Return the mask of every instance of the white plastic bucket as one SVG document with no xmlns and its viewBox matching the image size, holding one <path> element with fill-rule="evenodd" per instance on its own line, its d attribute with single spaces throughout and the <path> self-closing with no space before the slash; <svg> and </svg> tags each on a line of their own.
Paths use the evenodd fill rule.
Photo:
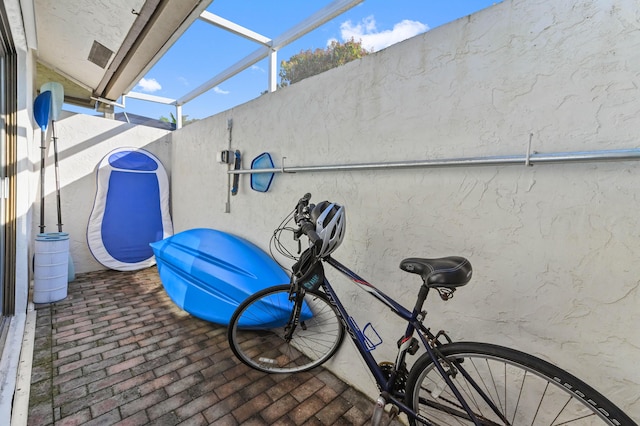
<svg viewBox="0 0 640 426">
<path fill-rule="evenodd" d="M 69 236 L 67 233 L 59 232 L 57 233 L 42 233 L 37 235 L 35 243 L 34 272 L 34 286 L 33 303 L 48 303 L 58 301 L 66 298 L 68 289 L 68 280 Z"/>
</svg>

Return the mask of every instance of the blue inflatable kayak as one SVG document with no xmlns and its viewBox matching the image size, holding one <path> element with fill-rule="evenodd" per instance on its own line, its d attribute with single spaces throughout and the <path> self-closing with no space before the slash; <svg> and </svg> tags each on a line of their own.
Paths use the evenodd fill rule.
<svg viewBox="0 0 640 426">
<path fill-rule="evenodd" d="M 156 263 L 149 244 L 163 239 L 173 234 L 172 224 L 169 212 L 169 183 L 167 174 L 160 160 L 149 152 L 141 149 L 127 147 L 113 150 L 102 159 L 97 168 L 97 189 L 93 208 L 89 220 L 87 231 L 88 246 L 95 259 L 107 268 L 123 271 L 130 271 L 150 267 Z"/>
<path fill-rule="evenodd" d="M 184 310 L 197 317 L 217 324 L 228 325 L 230 319 L 237 306 L 249 296 L 269 286 L 289 283 L 290 279 L 283 269 L 268 255 L 258 247 L 246 240 L 228 233 L 212 229 L 199 228 L 185 231 L 163 240 L 150 244 L 155 254 L 159 274 L 164 288 L 174 303 Z M 288 319 L 289 311 L 281 309 L 282 316 L 281 320 L 270 318 L 269 323 L 257 321 L 251 324 L 239 324 L 244 327 L 270 327 Z M 274 300 L 274 305 L 282 302 Z"/>
</svg>

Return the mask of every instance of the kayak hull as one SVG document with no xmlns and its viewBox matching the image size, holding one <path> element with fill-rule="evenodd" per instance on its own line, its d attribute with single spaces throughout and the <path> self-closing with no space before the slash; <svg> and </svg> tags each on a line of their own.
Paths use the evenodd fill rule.
<svg viewBox="0 0 640 426">
<path fill-rule="evenodd" d="M 166 292 L 175 304 L 192 315 L 210 322 L 227 325 L 237 306 L 249 296 L 267 287 L 288 283 L 290 279 L 283 269 L 268 255 L 258 247 L 243 238 L 214 229 L 198 228 L 179 233 L 169 238 L 150 244 L 154 252 L 161 281 Z M 258 322 L 250 326 L 261 326 Z"/>
</svg>

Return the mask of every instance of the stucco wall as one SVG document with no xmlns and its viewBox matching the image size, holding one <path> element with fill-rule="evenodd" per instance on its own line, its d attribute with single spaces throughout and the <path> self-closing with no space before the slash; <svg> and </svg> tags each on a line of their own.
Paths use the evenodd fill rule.
<svg viewBox="0 0 640 426">
<path fill-rule="evenodd" d="M 63 231 L 70 234 L 70 251 L 77 273 L 101 269 L 105 269 L 90 253 L 87 242 L 87 227 L 96 194 L 96 174 L 98 163 L 112 150 L 122 147 L 132 147 L 146 149 L 158 157 L 170 174 L 171 165 L 170 154 L 170 131 L 135 125 L 94 116 L 64 112 L 55 126 L 58 139 L 60 181 L 61 185 L 61 206 Z M 57 232 L 57 216 L 54 155 L 50 125 L 48 130 L 49 134 L 49 148 L 47 153 L 45 187 L 46 196 L 45 207 L 45 232 Z M 33 230 L 38 233 L 40 220 L 40 210 L 33 212 Z M 34 194 L 38 194 L 39 168 L 33 173 Z M 40 145 L 40 130 L 36 129 L 38 134 L 34 139 Z M 37 202 L 33 207 L 38 208 Z"/>
<path fill-rule="evenodd" d="M 316 202 L 327 198 L 347 206 L 348 226 L 346 240 L 334 256 L 405 305 L 412 305 L 420 283 L 418 277 L 399 271 L 398 264 L 405 257 L 467 256 L 474 267 L 474 279 L 446 304 L 435 297 L 427 305 L 433 329 L 445 328 L 453 338 L 484 341 L 512 346 L 548 359 L 587 381 L 640 420 L 640 387 L 639 268 L 638 187 L 640 183 L 640 164 L 632 161 L 547 165 L 278 174 L 269 193 L 252 192 L 247 177 L 242 177 L 239 195 L 231 197 L 230 212 L 225 214 L 228 189 L 226 166 L 215 163 L 216 152 L 228 148 L 227 119 L 233 119 L 232 148 L 242 150 L 245 168 L 260 152 L 269 151 L 280 167 L 285 156 L 287 166 L 524 154 L 531 134 L 533 151 L 550 152 L 636 148 L 640 110 L 640 14 L 635 1 L 552 1 L 510 0 L 359 60 L 176 131 L 172 141 L 172 196 L 175 231 L 204 226 L 239 234 L 266 249 L 272 232 L 301 195 L 311 191 Z M 404 328 L 384 309 L 333 271 L 326 272 L 360 324 L 372 321 L 389 346 L 375 351 L 380 360 L 393 359 L 395 343 Z M 359 387 L 372 390 L 371 382 L 347 343 L 329 367 Z"/>
</svg>

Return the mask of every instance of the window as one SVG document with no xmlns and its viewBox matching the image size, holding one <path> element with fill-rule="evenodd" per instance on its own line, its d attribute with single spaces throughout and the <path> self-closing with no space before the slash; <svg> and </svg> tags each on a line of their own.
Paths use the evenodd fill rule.
<svg viewBox="0 0 640 426">
<path fill-rule="evenodd" d="M 15 315 L 16 227 L 16 216 L 17 160 L 17 53 L 11 35 L 8 18 L 3 2 L 0 6 L 0 313 L 1 317 Z"/>
</svg>

